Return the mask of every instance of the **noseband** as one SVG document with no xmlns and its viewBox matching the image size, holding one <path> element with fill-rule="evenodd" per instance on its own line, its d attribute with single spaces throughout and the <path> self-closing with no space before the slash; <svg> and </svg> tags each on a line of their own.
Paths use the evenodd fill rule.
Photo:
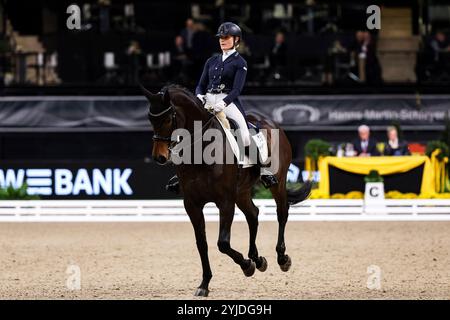
<svg viewBox="0 0 450 320">
<path fill-rule="evenodd" d="M 172 125 L 171 135 L 176 128 L 177 130 L 176 115 L 176 111 L 174 107 L 170 101 L 170 106 L 166 109 L 159 113 L 155 114 L 153 113 L 149 110 L 148 116 L 149 120 L 162 117 L 166 115 L 170 112 L 171 119 Z M 155 132 L 153 136 L 153 141 L 161 141 L 169 143 L 174 142 L 174 141 L 171 136 L 163 136 L 159 135 Z"/>
</svg>

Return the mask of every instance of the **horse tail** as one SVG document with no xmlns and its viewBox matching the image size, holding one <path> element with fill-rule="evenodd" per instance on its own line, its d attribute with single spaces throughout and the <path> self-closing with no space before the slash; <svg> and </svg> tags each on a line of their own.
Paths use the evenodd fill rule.
<svg viewBox="0 0 450 320">
<path fill-rule="evenodd" d="M 289 205 L 293 205 L 301 202 L 307 199 L 310 195 L 312 187 L 312 182 L 308 180 L 304 183 L 302 187 L 296 190 L 291 190 L 287 189 L 287 197 L 288 203 Z"/>
</svg>

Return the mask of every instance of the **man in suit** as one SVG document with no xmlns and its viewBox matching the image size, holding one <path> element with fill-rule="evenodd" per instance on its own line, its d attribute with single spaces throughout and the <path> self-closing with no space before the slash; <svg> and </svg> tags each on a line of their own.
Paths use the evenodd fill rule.
<svg viewBox="0 0 450 320">
<path fill-rule="evenodd" d="M 360 125 L 358 129 L 359 138 L 354 141 L 353 144 L 357 156 L 379 156 L 380 154 L 377 148 L 377 141 L 370 137 L 370 128 L 366 125 Z"/>
</svg>

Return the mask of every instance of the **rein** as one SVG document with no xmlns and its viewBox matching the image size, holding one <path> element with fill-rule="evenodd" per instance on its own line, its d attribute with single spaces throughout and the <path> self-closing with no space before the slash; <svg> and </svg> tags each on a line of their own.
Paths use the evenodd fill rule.
<svg viewBox="0 0 450 320">
<path fill-rule="evenodd" d="M 179 153 L 179 151 L 175 149 L 177 146 L 179 142 L 177 141 L 175 142 L 177 142 L 173 147 L 169 148 L 172 154 L 178 155 Z M 202 126 L 201 130 L 203 133 L 203 131 L 215 117 L 216 116 L 211 116 L 203 126 Z M 193 145 L 197 142 L 203 138 L 202 136 L 193 141 L 189 144 L 189 147 Z M 193 133 L 189 131 L 189 132 L 192 136 Z"/>
</svg>

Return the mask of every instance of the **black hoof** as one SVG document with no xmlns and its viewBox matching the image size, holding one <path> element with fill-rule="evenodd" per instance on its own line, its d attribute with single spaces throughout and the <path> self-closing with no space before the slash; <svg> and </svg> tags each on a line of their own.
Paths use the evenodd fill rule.
<svg viewBox="0 0 450 320">
<path fill-rule="evenodd" d="M 207 297 L 209 293 L 209 290 L 208 289 L 198 288 L 197 289 L 194 294 L 194 296 L 205 297 Z"/>
<path fill-rule="evenodd" d="M 283 272 L 287 272 L 290 268 L 292 264 L 291 258 L 287 255 L 286 256 L 286 260 L 287 258 L 286 262 L 285 262 L 281 264 L 279 264 L 280 268 Z"/>
<path fill-rule="evenodd" d="M 256 264 L 252 261 L 250 259 L 250 265 L 247 269 L 243 269 L 243 273 L 244 273 L 246 277 L 251 277 L 254 273 L 256 269 Z"/>
<path fill-rule="evenodd" d="M 261 262 L 261 266 L 256 268 L 261 272 L 265 272 L 267 269 L 268 265 L 267 261 L 265 257 L 260 257 Z"/>
</svg>

